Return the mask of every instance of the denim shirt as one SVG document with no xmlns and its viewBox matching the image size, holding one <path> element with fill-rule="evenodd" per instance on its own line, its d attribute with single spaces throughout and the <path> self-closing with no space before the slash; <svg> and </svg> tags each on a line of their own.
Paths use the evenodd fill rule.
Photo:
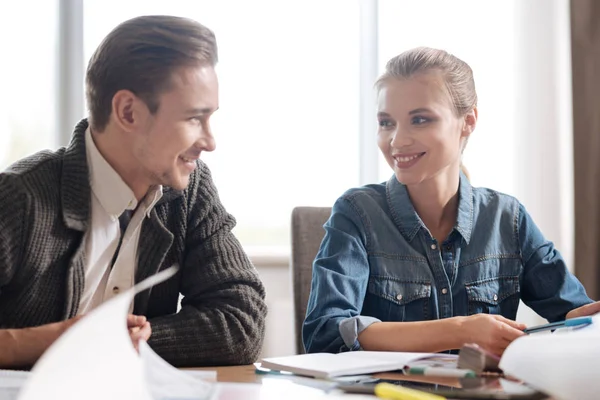
<svg viewBox="0 0 600 400">
<path fill-rule="evenodd" d="M 592 302 L 581 284 L 567 269 L 561 254 L 546 240 L 525 209 L 515 198 L 489 189 L 473 187 L 461 172 L 459 188 L 457 223 L 443 244 L 433 238 L 414 209 L 405 186 L 400 184 L 394 176 L 387 182 L 349 190 L 336 201 L 329 219 L 324 226 L 326 232 L 313 265 L 311 292 L 303 328 L 303 341 L 307 352 L 336 352 L 361 349 L 357 335 L 373 323 L 381 321 L 414 321 L 431 320 L 482 313 L 497 314 L 515 320 L 520 299 L 548 321 L 562 320 L 570 310 Z"/>
</svg>

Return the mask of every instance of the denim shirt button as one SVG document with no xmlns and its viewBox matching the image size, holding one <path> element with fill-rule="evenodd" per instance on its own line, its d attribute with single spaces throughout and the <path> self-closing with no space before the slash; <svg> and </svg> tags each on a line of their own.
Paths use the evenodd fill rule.
<svg viewBox="0 0 600 400">
<path fill-rule="evenodd" d="M 434 250 L 437 248 L 436 244 L 431 244 L 431 249 Z"/>
<path fill-rule="evenodd" d="M 442 290 L 442 294 L 447 294 L 448 293 L 448 289 L 447 288 L 443 288 Z"/>
<path fill-rule="evenodd" d="M 403 297 L 402 294 L 398 294 L 396 297 L 396 299 L 400 301 L 400 299 L 401 301 Z"/>
<path fill-rule="evenodd" d="M 499 300 L 498 299 L 498 295 L 496 294 L 494 294 L 493 299 L 495 301 Z"/>
</svg>

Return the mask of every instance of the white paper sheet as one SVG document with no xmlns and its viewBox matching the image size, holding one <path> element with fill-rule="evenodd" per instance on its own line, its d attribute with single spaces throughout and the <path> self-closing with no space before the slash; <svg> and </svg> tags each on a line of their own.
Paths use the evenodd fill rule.
<svg viewBox="0 0 600 400">
<path fill-rule="evenodd" d="M 23 386 L 30 375 L 30 371 L 26 371 L 8 370 L 0 369 L 0 400 L 13 400 L 17 399 L 18 394 L 20 390 Z"/>
<path fill-rule="evenodd" d="M 30 376 L 19 394 L 18 400 L 34 400 L 54 398 L 67 400 L 72 399 L 100 400 L 113 399 L 141 400 L 178 399 L 211 399 L 215 393 L 215 384 L 200 381 L 173 367 L 156 355 L 146 343 L 140 343 L 140 356 L 134 349 L 125 323 L 130 304 L 136 293 L 146 289 L 174 275 L 177 269 L 170 268 L 139 283 L 133 288 L 104 303 L 84 317 L 69 329 L 47 350 L 34 367 Z"/>
<path fill-rule="evenodd" d="M 594 315 L 592 324 L 580 329 L 560 329 L 551 334 L 532 334 L 523 336 L 511 343 L 504 353 L 500 362 L 500 367 L 507 374 L 522 380 L 534 387 L 560 400 L 574 399 L 583 400 L 598 399 L 600 391 L 600 380 L 597 375 L 600 365 L 600 315 Z"/>
<path fill-rule="evenodd" d="M 154 352 L 147 343 L 141 342 L 139 347 L 140 355 L 142 359 L 145 372 L 145 376 L 147 384 L 154 400 L 169 399 L 209 399 L 215 396 L 216 385 L 199 379 L 185 372 L 174 368 Z"/>
</svg>

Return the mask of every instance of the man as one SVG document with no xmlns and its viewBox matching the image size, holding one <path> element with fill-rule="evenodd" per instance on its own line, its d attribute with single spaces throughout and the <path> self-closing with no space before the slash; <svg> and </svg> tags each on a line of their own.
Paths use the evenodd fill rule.
<svg viewBox="0 0 600 400">
<path fill-rule="evenodd" d="M 199 158 L 202 152 L 216 149 L 209 123 L 210 117 L 218 108 L 218 85 L 214 67 L 217 61 L 217 48 L 213 32 L 196 22 L 172 16 L 145 16 L 129 20 L 116 27 L 104 40 L 91 58 L 86 75 L 86 91 L 90 119 L 77 124 L 70 145 L 55 152 L 42 152 L 16 163 L 0 175 L 0 328 L 32 327 L 62 321 L 65 325 L 141 280 L 175 264 L 181 266 L 176 276 L 136 296 L 131 313 L 148 317 L 153 332 L 148 342 L 155 351 L 174 366 L 245 364 L 256 360 L 262 345 L 266 310 L 263 285 L 240 244 L 231 232 L 236 220 L 227 213 L 220 201 L 208 168 Z M 179 313 L 177 308 L 180 292 L 183 297 Z"/>
</svg>

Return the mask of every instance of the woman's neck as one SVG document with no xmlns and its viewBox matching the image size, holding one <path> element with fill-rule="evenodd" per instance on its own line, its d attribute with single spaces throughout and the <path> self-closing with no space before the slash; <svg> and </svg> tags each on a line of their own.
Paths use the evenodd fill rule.
<svg viewBox="0 0 600 400">
<path fill-rule="evenodd" d="M 450 174 L 442 173 L 438 175 L 418 184 L 407 186 L 411 201 L 417 213 L 433 237 L 441 244 L 448 236 L 456 224 L 458 209 L 458 204 L 459 174 Z"/>
</svg>

